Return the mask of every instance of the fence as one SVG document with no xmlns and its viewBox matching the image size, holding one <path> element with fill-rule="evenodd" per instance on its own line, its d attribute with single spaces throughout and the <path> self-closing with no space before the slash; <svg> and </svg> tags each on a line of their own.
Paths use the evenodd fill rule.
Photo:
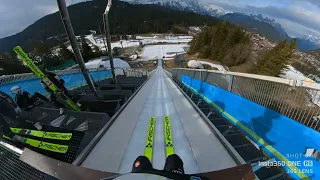
<svg viewBox="0 0 320 180">
<path fill-rule="evenodd" d="M 194 70 L 181 68 L 181 69 L 172 69 L 172 76 L 180 81 L 181 81 L 181 75 L 186 75 L 192 78 L 202 81 L 238 95 L 268 108 L 284 115 L 320 132 L 320 109 L 320 84 L 279 78 L 273 77 L 250 74 L 204 70 Z"/>
<path fill-rule="evenodd" d="M 46 91 L 42 87 L 40 83 L 40 79 L 32 73 L 24 73 L 26 74 L 9 75 L 0 77 L 0 90 L 8 94 L 13 97 L 10 91 L 11 87 L 17 85 L 22 86 L 23 90 L 27 91 L 32 94 L 36 92 L 46 95 L 48 95 Z M 84 77 L 79 69 L 74 69 L 70 70 L 53 71 L 62 77 L 65 81 L 65 85 L 68 89 L 72 89 L 83 86 L 87 85 L 86 81 L 85 81 Z M 98 69 L 89 69 L 90 74 L 94 81 L 100 81 L 108 79 L 112 77 L 111 69 L 100 68 Z M 144 75 L 149 75 L 149 71 L 142 69 L 126 69 L 117 68 L 115 71 L 116 75 L 124 75 L 134 77 L 140 77 Z"/>
</svg>

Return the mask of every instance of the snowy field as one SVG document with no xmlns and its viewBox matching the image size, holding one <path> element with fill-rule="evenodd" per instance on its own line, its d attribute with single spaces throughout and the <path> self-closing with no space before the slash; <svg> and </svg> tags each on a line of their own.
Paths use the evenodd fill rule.
<svg viewBox="0 0 320 180">
<path fill-rule="evenodd" d="M 174 44 L 183 43 L 187 43 L 191 41 L 193 37 L 191 36 L 178 36 L 174 37 L 174 36 L 171 37 L 169 36 L 165 38 L 158 38 L 158 36 L 148 37 L 140 36 L 136 36 L 136 39 L 138 40 L 129 40 L 127 41 L 123 40 L 116 42 L 111 43 L 111 46 L 112 48 L 117 47 L 122 47 L 127 48 L 125 47 L 139 46 L 140 42 L 145 45 L 149 44 L 166 43 Z M 96 38 L 92 36 L 94 35 L 87 35 L 86 38 L 88 40 L 94 45 L 99 47 L 101 50 L 105 50 L 105 46 L 102 38 Z M 122 42 L 122 46 L 121 45 Z"/>
<path fill-rule="evenodd" d="M 189 45 L 187 44 L 168 44 L 166 45 L 147 45 L 143 48 L 142 57 L 143 58 L 156 58 L 171 57 L 172 55 L 172 53 L 178 53 L 185 52 L 184 47 L 189 47 Z"/>
</svg>

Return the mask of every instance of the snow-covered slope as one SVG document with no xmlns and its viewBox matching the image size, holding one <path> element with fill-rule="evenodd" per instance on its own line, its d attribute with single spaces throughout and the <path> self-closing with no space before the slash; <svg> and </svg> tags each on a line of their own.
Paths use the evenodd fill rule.
<svg viewBox="0 0 320 180">
<path fill-rule="evenodd" d="M 217 16 L 217 15 L 222 12 L 218 10 L 212 6 L 209 8 L 203 5 L 196 0 L 122 0 L 133 4 L 155 4 L 166 7 L 172 9 L 177 10 L 188 11 L 206 15 Z"/>
<path fill-rule="evenodd" d="M 288 69 L 281 72 L 283 73 L 280 76 L 280 77 L 291 80 L 303 80 L 303 82 L 306 78 L 306 76 L 304 76 L 301 72 L 297 71 L 294 67 L 290 66 L 288 66 Z"/>
<path fill-rule="evenodd" d="M 317 37 L 309 34 L 305 34 L 302 38 L 302 39 L 307 40 L 308 40 L 319 45 L 320 45 L 320 38 Z"/>
</svg>

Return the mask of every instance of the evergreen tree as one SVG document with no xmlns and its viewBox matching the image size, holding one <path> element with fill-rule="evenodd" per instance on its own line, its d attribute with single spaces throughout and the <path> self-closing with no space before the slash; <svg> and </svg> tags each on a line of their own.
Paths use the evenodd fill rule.
<svg viewBox="0 0 320 180">
<path fill-rule="evenodd" d="M 190 43 L 190 47 L 189 54 L 193 54 L 198 53 L 200 58 L 208 58 L 212 60 L 216 60 L 221 62 L 223 64 L 229 66 L 235 66 L 243 63 L 250 58 L 251 46 L 250 38 L 248 34 L 240 28 L 227 22 L 223 22 L 217 24 L 214 26 L 204 28 L 201 33 L 198 34 Z"/>
<path fill-rule="evenodd" d="M 69 51 L 64 43 L 63 42 L 60 46 L 59 55 L 60 59 L 63 61 L 70 59 L 74 59 L 73 54 L 71 51 Z"/>
<path fill-rule="evenodd" d="M 102 51 L 98 48 L 100 47 L 94 46 L 94 56 L 95 58 L 100 57 L 103 55 Z"/>
<path fill-rule="evenodd" d="M 29 68 L 23 65 L 23 62 L 16 57 L 9 53 L 4 53 L 0 54 L 0 75 L 18 74 L 31 72 Z"/>
<path fill-rule="evenodd" d="M 285 41 L 282 41 L 276 46 L 272 49 L 268 51 L 267 51 L 262 55 L 258 61 L 257 65 L 250 71 L 253 73 L 271 76 L 279 76 L 282 72 L 282 70 L 286 69 L 290 59 L 293 55 L 293 50 L 295 49 L 296 45 L 296 40 L 291 40 L 293 41 L 289 42 L 287 40 L 283 40 Z"/>
<path fill-rule="evenodd" d="M 94 58 L 94 55 L 91 48 L 86 41 L 85 38 L 82 38 L 81 40 L 82 54 L 84 61 L 87 62 L 91 59 Z"/>
</svg>

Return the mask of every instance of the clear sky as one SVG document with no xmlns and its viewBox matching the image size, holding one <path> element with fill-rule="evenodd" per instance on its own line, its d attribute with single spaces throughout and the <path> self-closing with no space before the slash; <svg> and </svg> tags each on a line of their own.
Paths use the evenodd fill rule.
<svg viewBox="0 0 320 180">
<path fill-rule="evenodd" d="M 212 4 L 218 6 L 227 11 L 238 12 L 257 14 L 261 14 L 265 16 L 270 17 L 278 21 L 290 36 L 302 36 L 305 34 L 311 34 L 320 37 L 320 0 L 199 0 L 204 4 L 208 5 Z"/>
<path fill-rule="evenodd" d="M 203 4 L 208 5 L 212 4 L 221 7 L 227 11 L 260 14 L 273 18 L 280 23 L 290 36 L 302 36 L 305 34 L 311 34 L 320 37 L 320 0 L 198 0 Z M 48 14 L 50 14 L 58 10 L 56 0 L 0 0 L 0 22 L 1 26 L 0 31 L 0 38 L 15 34 L 21 31 L 40 18 Z M 77 0 L 66 0 L 67 4 L 71 4 L 71 2 Z"/>
</svg>

